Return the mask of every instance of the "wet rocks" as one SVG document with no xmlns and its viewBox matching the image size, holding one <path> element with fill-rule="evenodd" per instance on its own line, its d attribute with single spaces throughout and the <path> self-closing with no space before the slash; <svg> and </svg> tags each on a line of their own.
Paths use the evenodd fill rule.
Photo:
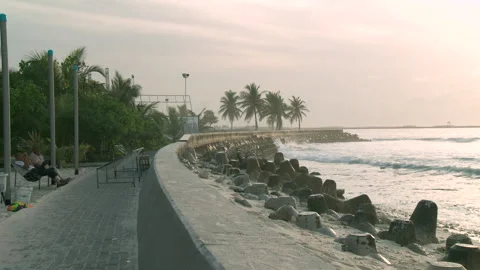
<svg viewBox="0 0 480 270">
<path fill-rule="evenodd" d="M 234 200 L 235 202 L 240 204 L 246 207 L 247 207 L 251 208 L 252 206 L 246 199 L 240 196 L 235 196 Z"/>
<path fill-rule="evenodd" d="M 250 174 L 254 172 L 259 172 L 260 170 L 260 165 L 256 157 L 255 156 L 251 156 L 246 159 L 246 170 L 247 174 Z"/>
<path fill-rule="evenodd" d="M 277 210 L 283 206 L 288 205 L 294 207 L 292 208 L 297 208 L 297 204 L 295 198 L 294 198 L 290 196 L 280 196 L 282 197 L 270 198 L 265 202 L 264 207 L 268 209 Z"/>
<path fill-rule="evenodd" d="M 280 175 L 274 174 L 273 174 L 269 176 L 267 182 L 268 187 L 274 189 L 278 189 L 280 188 L 282 183 Z"/>
<path fill-rule="evenodd" d="M 405 246 L 416 241 L 416 236 L 414 223 L 412 221 L 408 220 L 402 220 L 396 219 L 390 223 L 387 239 L 388 239 L 397 243 L 402 246 Z"/>
<path fill-rule="evenodd" d="M 319 214 L 315 212 L 311 212 L 307 211 L 308 212 L 303 212 L 299 213 L 296 219 L 296 225 L 302 228 L 315 231 L 321 228 L 323 224 L 322 220 Z"/>
<path fill-rule="evenodd" d="M 351 214 L 345 214 L 341 216 L 339 220 L 344 224 L 347 225 L 349 225 L 355 220 L 355 216 Z"/>
<path fill-rule="evenodd" d="M 289 205 L 284 205 L 276 210 L 275 212 L 270 214 L 269 217 L 270 219 L 277 220 L 283 220 L 289 222 L 293 219 L 293 218 L 298 216 L 298 212 L 293 206 Z"/>
<path fill-rule="evenodd" d="M 311 211 L 315 212 L 319 214 L 325 213 L 328 209 L 327 204 L 323 195 L 319 194 L 312 194 L 314 195 L 310 195 L 307 199 L 307 206 L 309 211 Z"/>
<path fill-rule="evenodd" d="M 290 159 L 290 161 L 289 161 L 295 171 L 298 172 L 300 167 L 299 164 L 299 163 L 298 159 Z"/>
<path fill-rule="evenodd" d="M 244 175 L 239 175 L 233 178 L 233 181 L 234 185 L 239 186 L 243 186 L 249 184 L 250 180 L 249 176 L 242 174 Z"/>
<path fill-rule="evenodd" d="M 274 164 L 278 167 L 279 167 L 281 162 L 284 161 L 284 157 L 283 153 L 279 152 L 277 152 L 274 157 Z"/>
<path fill-rule="evenodd" d="M 409 244 L 405 246 L 410 250 L 418 254 L 426 256 L 427 254 L 426 250 L 423 247 L 416 243 L 409 243 Z"/>
<path fill-rule="evenodd" d="M 299 173 L 308 175 L 309 173 L 309 171 L 307 167 L 303 166 L 302 166 L 296 171 Z"/>
<path fill-rule="evenodd" d="M 274 174 L 276 173 L 276 167 L 275 163 L 269 161 L 265 163 L 263 167 L 263 170 L 271 173 Z"/>
<path fill-rule="evenodd" d="M 438 243 L 438 240 L 436 236 L 437 222 L 438 206 L 432 201 L 426 200 L 422 200 L 418 202 L 418 203 L 410 218 L 410 220 L 414 222 L 416 233 L 417 239 L 421 244 Z"/>
<path fill-rule="evenodd" d="M 331 209 L 328 209 L 324 212 L 327 214 L 334 218 L 334 219 L 339 220 L 340 220 L 341 216 L 338 213 Z"/>
<path fill-rule="evenodd" d="M 185 158 L 189 162 L 193 164 L 195 164 L 197 161 L 197 157 L 195 149 L 192 147 L 185 147 L 183 151 L 183 158 Z"/>
<path fill-rule="evenodd" d="M 335 198 L 337 198 L 337 191 L 336 186 L 337 186 L 335 181 L 330 179 L 327 179 L 323 184 L 321 189 L 321 193 L 327 194 Z"/>
<path fill-rule="evenodd" d="M 199 170 L 199 177 L 203 179 L 208 179 L 209 177 L 209 172 L 206 170 Z"/>
<path fill-rule="evenodd" d="M 359 221 L 365 221 L 370 223 L 373 225 L 375 225 L 379 223 L 379 219 L 378 219 L 376 211 L 376 207 L 373 204 L 369 203 L 363 203 L 361 204 L 360 204 L 358 209 L 355 214 L 356 220 Z"/>
<path fill-rule="evenodd" d="M 228 175 L 230 174 L 230 170 L 232 167 L 232 165 L 230 164 L 225 164 L 223 165 L 222 174 Z"/>
<path fill-rule="evenodd" d="M 264 183 L 254 183 L 251 185 L 247 186 L 244 190 L 245 193 L 250 193 L 258 196 L 262 194 L 269 194 L 268 191 L 267 185 Z"/>
<path fill-rule="evenodd" d="M 469 244 L 457 243 L 450 248 L 446 259 L 449 262 L 458 263 L 464 266 L 466 269 L 471 270 L 471 269 L 475 270 L 479 269 L 480 265 L 480 247 L 473 245 Z"/>
<path fill-rule="evenodd" d="M 270 172 L 266 171 L 261 171 L 258 177 L 258 182 L 267 183 L 268 185 L 268 179 L 272 174 Z"/>
<path fill-rule="evenodd" d="M 293 167 L 290 162 L 291 161 L 285 160 L 281 162 L 278 170 L 277 173 L 281 175 L 288 175 L 291 179 L 295 178 L 296 174 L 296 173 Z"/>
<path fill-rule="evenodd" d="M 228 164 L 228 158 L 226 152 L 222 151 L 220 151 L 215 154 L 215 159 L 216 163 L 222 166 L 222 168 L 224 164 Z"/>
<path fill-rule="evenodd" d="M 356 197 L 352 198 L 348 200 L 342 201 L 337 199 L 338 201 L 336 202 L 343 202 L 343 209 L 344 213 L 350 213 L 354 214 L 361 204 L 365 203 L 372 204 L 372 202 L 368 196 L 369 195 L 363 194 Z"/>
<path fill-rule="evenodd" d="M 299 198 L 300 201 L 306 201 L 309 196 L 312 195 L 313 192 L 312 191 L 310 188 L 300 188 L 291 193 L 290 196 L 293 196 Z"/>
<path fill-rule="evenodd" d="M 464 234 L 451 234 L 446 240 L 446 244 L 445 249 L 447 253 L 452 246 L 458 243 L 471 244 L 473 244 L 471 239 L 468 235 Z"/>
</svg>

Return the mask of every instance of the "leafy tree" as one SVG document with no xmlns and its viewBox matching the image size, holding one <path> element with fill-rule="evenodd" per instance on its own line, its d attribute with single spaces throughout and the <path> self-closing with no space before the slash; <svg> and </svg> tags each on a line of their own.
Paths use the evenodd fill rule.
<svg viewBox="0 0 480 270">
<path fill-rule="evenodd" d="M 63 61 L 54 60 L 54 67 L 56 115 L 56 131 L 57 157 L 62 160 L 71 160 L 73 146 L 74 124 L 72 80 L 73 76 L 73 65 L 79 65 L 79 121 L 82 158 L 98 159 L 108 157 L 113 149 L 113 145 L 120 143 L 130 148 L 144 147 L 148 149 L 157 149 L 167 142 L 163 135 L 165 131 L 176 133 L 174 140 L 177 136 L 182 127 L 181 120 L 175 115 L 166 116 L 155 110 L 155 104 L 147 105 L 135 105 L 135 98 L 140 94 L 141 86 L 135 84 L 129 79 L 125 79 L 117 72 L 112 81 L 112 90 L 106 91 L 104 83 L 91 79 L 89 75 L 93 73 L 105 74 L 100 66 L 86 64 L 86 49 L 82 47 L 72 51 Z M 11 100 L 12 140 L 13 152 L 20 150 L 30 151 L 31 145 L 48 142 L 49 129 L 50 124 L 48 112 L 49 105 L 48 78 L 48 51 L 33 52 L 19 63 L 18 71 L 10 70 Z M 49 156 L 48 147 L 44 147 L 45 154 Z M 0 118 L 3 111 L 3 107 L 0 111 Z"/>
<path fill-rule="evenodd" d="M 229 123 L 230 121 L 231 130 L 233 130 L 233 122 L 241 117 L 242 113 L 241 109 L 239 108 L 240 104 L 239 97 L 236 93 L 231 90 L 227 91 L 225 91 L 225 96 L 221 98 L 221 104 L 220 108 L 219 113 L 222 114 L 222 119 L 227 119 L 228 117 Z"/>
<path fill-rule="evenodd" d="M 267 92 L 265 99 L 265 103 L 262 109 L 261 114 L 261 120 L 266 118 L 268 123 L 270 127 L 274 127 L 278 130 L 282 129 L 283 125 L 283 118 L 288 119 L 287 109 L 288 107 L 284 101 L 283 97 L 279 94 L 281 93 L 277 91 L 278 92 Z"/>
<path fill-rule="evenodd" d="M 117 70 L 111 83 L 111 88 L 110 92 L 112 96 L 119 100 L 121 102 L 131 107 L 135 107 L 135 100 L 140 94 L 141 90 L 141 86 L 137 84 L 133 84 L 132 79 L 130 78 L 124 78 Z"/>
<path fill-rule="evenodd" d="M 166 115 L 165 119 L 166 125 L 165 129 L 165 133 L 169 138 L 171 141 L 175 141 L 179 139 L 182 136 L 183 122 L 178 111 L 173 107 L 169 107 L 168 110 L 168 115 Z"/>
<path fill-rule="evenodd" d="M 298 128 L 300 131 L 301 127 L 301 123 L 303 120 L 303 116 L 306 116 L 306 112 L 310 112 L 309 111 L 306 106 L 304 101 L 298 97 L 292 96 L 292 99 L 289 99 L 290 105 L 288 108 L 288 113 L 287 113 L 291 123 L 296 122 L 294 121 L 298 122 Z"/>
<path fill-rule="evenodd" d="M 206 110 L 203 112 L 203 116 L 199 119 L 199 128 L 200 132 L 204 132 L 207 131 L 215 129 L 212 126 L 217 123 L 219 122 L 218 118 L 214 113 L 212 110 Z"/>
<path fill-rule="evenodd" d="M 245 120 L 250 121 L 254 116 L 255 122 L 255 130 L 258 130 L 258 126 L 257 115 L 261 110 L 265 101 L 261 98 L 263 93 L 259 91 L 261 85 L 256 85 L 254 82 L 245 86 L 246 91 L 241 91 L 240 96 L 241 100 L 240 105 L 243 110 L 245 116 Z"/>
</svg>

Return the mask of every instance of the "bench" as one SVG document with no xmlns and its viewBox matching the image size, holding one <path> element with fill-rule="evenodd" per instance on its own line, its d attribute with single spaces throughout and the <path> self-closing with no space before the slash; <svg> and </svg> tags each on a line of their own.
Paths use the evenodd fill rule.
<svg viewBox="0 0 480 270">
<path fill-rule="evenodd" d="M 23 177 L 29 182 L 37 182 L 38 180 L 39 188 L 40 190 L 41 186 L 41 178 L 43 177 L 26 169 L 21 166 L 17 165 L 13 159 L 11 163 L 15 171 L 15 176 L 14 185 L 16 188 L 17 178 L 17 173 L 21 175 Z M 51 180 L 47 175 L 47 186 L 50 186 Z"/>
</svg>

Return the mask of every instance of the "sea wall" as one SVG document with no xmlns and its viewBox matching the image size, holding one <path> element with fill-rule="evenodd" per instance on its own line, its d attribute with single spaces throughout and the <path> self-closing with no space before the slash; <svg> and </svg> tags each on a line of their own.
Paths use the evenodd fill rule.
<svg viewBox="0 0 480 270">
<path fill-rule="evenodd" d="M 192 181 L 193 174 L 178 160 L 176 152 L 184 143 L 175 143 L 162 148 L 156 153 L 152 163 L 152 168 L 144 179 L 143 187 L 140 193 L 137 223 L 138 249 L 138 265 L 140 270 L 173 269 L 183 270 L 196 269 L 200 270 L 223 269 L 216 259 L 208 250 L 192 228 L 188 219 L 178 207 L 175 201 L 178 197 L 178 192 L 171 196 L 171 191 L 166 184 L 171 184 L 177 181 L 188 183 Z M 192 190 L 186 189 L 189 193 Z"/>
<path fill-rule="evenodd" d="M 265 158 L 271 159 L 276 152 L 275 140 L 279 140 L 283 142 L 312 143 L 354 142 L 363 141 L 367 141 L 358 137 L 358 135 L 345 132 L 341 129 L 335 130 L 325 130 L 321 129 L 311 130 L 304 130 L 289 131 L 255 132 L 242 132 L 220 133 L 206 133 L 191 135 L 184 146 L 180 147 L 178 151 L 179 156 L 186 158 L 184 152 L 186 148 L 193 148 L 197 154 L 205 158 L 212 158 L 215 151 L 225 151 L 229 158 L 234 158 L 238 150 L 244 153 L 252 152 Z"/>
<path fill-rule="evenodd" d="M 221 222 L 227 222 L 230 211 L 236 211 L 230 200 L 223 198 L 218 198 L 218 192 L 210 186 L 199 181 L 198 176 L 191 171 L 179 160 L 178 156 L 184 154 L 186 148 L 195 148 L 198 153 L 205 156 L 221 148 L 232 154 L 239 150 L 272 155 L 277 151 L 273 139 L 296 140 L 314 140 L 318 142 L 335 141 L 354 141 L 356 137 L 342 131 L 322 131 L 278 132 L 264 132 L 216 133 L 192 135 L 186 143 L 177 143 L 171 144 L 159 150 L 153 160 L 151 169 L 145 179 L 140 196 L 137 225 L 139 266 L 139 270 L 150 269 L 224 269 L 222 265 L 230 252 L 234 253 L 245 242 L 240 234 L 236 236 L 230 236 L 231 243 L 228 250 L 221 245 L 216 248 L 215 243 L 225 241 L 222 236 L 223 231 L 218 231 L 219 236 L 210 230 Z M 241 223 L 249 218 L 246 213 L 236 213 L 235 218 L 238 222 L 230 226 L 226 231 L 243 232 L 254 229 L 255 225 Z M 229 267 L 236 264 L 244 265 L 244 256 L 234 256 L 227 260 Z M 263 224 L 259 223 L 256 230 L 250 234 L 258 234 L 258 240 L 261 236 L 274 232 L 266 232 L 267 228 L 262 228 Z M 279 239 L 278 245 L 285 245 L 285 252 L 299 252 L 288 249 L 289 243 L 284 243 Z M 222 253 L 222 264 L 215 258 Z M 228 269 L 243 269 L 241 266 Z M 212 256 L 211 248 L 216 252 Z M 279 258 L 270 258 L 272 262 Z M 243 252 L 250 252 L 248 247 Z M 268 256 L 262 259 L 269 260 Z"/>
</svg>

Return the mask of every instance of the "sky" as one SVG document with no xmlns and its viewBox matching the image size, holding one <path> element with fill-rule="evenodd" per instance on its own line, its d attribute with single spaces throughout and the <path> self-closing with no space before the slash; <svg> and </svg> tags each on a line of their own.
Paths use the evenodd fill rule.
<svg viewBox="0 0 480 270">
<path fill-rule="evenodd" d="M 0 0 L 0 12 L 7 15 L 9 62 L 12 67 L 32 51 L 53 49 L 56 59 L 62 59 L 69 51 L 84 45 L 88 49 L 87 62 L 119 71 L 124 76 L 135 75 L 135 82 L 143 86 L 143 95 L 184 94 L 184 80 L 181 73 L 188 72 L 187 91 L 192 100 L 193 111 L 199 112 L 203 107 L 218 112 L 220 98 L 226 90 L 242 91 L 245 85 L 254 82 L 261 86 L 261 90 L 278 91 L 288 100 L 293 95 L 303 99 L 310 110 L 302 125 L 306 127 L 339 126 L 433 125 L 444 124 L 448 121 L 457 125 L 480 124 L 480 16 L 480 1 L 468 0 L 191 0 Z"/>
</svg>

